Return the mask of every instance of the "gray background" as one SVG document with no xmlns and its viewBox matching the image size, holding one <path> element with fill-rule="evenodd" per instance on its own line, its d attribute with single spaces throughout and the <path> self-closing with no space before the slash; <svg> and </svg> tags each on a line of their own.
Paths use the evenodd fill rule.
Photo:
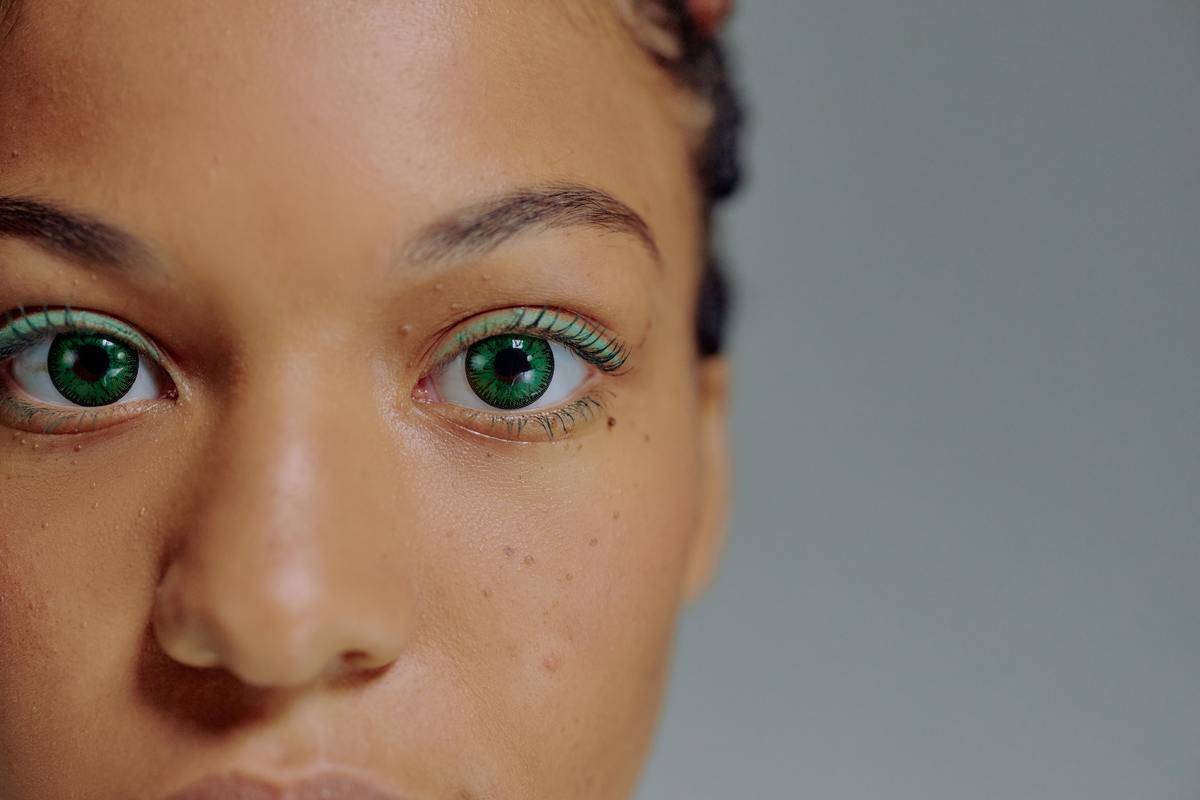
<svg viewBox="0 0 1200 800">
<path fill-rule="evenodd" d="M 750 150 L 753 184 L 725 219 L 727 249 L 736 256 L 742 305 L 736 335 L 738 501 L 723 577 L 684 623 L 662 736 L 646 777 L 642 798 L 1006 798 L 1200 798 L 1200 232 L 1200 2 L 1196 0 L 743 0 L 731 34 L 756 114 Z"/>
</svg>

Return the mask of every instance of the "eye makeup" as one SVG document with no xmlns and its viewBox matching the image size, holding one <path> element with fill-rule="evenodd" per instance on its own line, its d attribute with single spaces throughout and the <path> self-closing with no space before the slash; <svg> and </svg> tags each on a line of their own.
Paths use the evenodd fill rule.
<svg viewBox="0 0 1200 800">
<path fill-rule="evenodd" d="M 7 312 L 0 327 L 0 361 L 10 358 L 27 347 L 32 343 L 49 335 L 67 332 L 105 334 L 125 343 L 156 361 L 162 361 L 162 354 L 152 342 L 132 327 L 111 317 L 88 311 L 74 310 L 68 307 L 51 309 L 43 308 L 28 312 L 22 307 Z"/>
<path fill-rule="evenodd" d="M 161 365 L 163 355 L 154 343 L 131 326 L 106 315 L 77 309 L 44 307 L 31 312 L 21 308 L 8 311 L 0 328 L 0 423 L 32 433 L 55 434 L 79 433 L 108 427 L 131 418 L 171 398 L 175 388 Z"/>
<path fill-rule="evenodd" d="M 559 342 L 571 348 L 583 359 L 606 373 L 617 373 L 626 366 L 630 352 L 623 341 L 603 326 L 576 313 L 549 307 L 516 307 L 487 313 L 475 319 L 450 337 L 436 352 L 433 359 L 435 367 L 443 365 L 460 352 L 483 339 L 509 333 L 540 335 Z"/>
<path fill-rule="evenodd" d="M 414 399 L 425 404 L 456 425 L 487 436 L 516 441 L 553 440 L 572 435 L 599 417 L 613 393 L 605 382 L 628 371 L 629 349 L 617 335 L 585 316 L 559 308 L 522 306 L 488 312 L 467 322 L 437 345 L 430 369 L 414 391 Z M 563 375 L 567 386 L 557 388 L 557 373 Z M 560 354 L 550 358 L 551 348 Z"/>
</svg>

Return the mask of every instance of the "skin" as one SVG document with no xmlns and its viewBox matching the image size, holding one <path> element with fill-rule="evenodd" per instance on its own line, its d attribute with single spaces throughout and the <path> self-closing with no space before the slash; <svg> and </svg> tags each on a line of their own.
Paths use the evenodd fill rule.
<svg viewBox="0 0 1200 800">
<path fill-rule="evenodd" d="M 696 357 L 692 323 L 701 249 L 700 203 L 670 86 L 610 14 L 560 2 L 359 2 L 29 1 L 0 52 L 0 192 L 50 200 L 128 230 L 145 242 L 156 266 L 96 265 L 14 237 L 0 238 L 0 306 L 88 308 L 132 325 L 159 346 L 174 394 L 99 430 L 68 434 L 0 427 L 0 798 L 159 798 L 214 770 L 286 779 L 333 767 L 355 770 L 410 798 L 624 798 L 632 791 L 654 731 L 678 612 L 709 583 L 723 529 L 726 503 L 725 362 Z M 448 332 L 485 311 L 524 304 L 556 306 L 600 321 L 630 345 L 628 370 L 593 376 L 606 409 L 568 435 L 513 441 L 476 432 L 421 392 L 431 356 Z M 608 191 L 644 217 L 662 261 L 634 236 L 576 226 L 529 230 L 491 251 L 426 262 L 402 258 L 407 243 L 454 209 L 548 180 L 581 183 Z"/>
</svg>

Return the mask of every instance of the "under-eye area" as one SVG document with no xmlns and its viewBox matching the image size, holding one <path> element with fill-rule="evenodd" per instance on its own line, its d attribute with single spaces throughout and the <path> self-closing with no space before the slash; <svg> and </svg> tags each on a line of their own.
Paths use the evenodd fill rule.
<svg viewBox="0 0 1200 800">
<path fill-rule="evenodd" d="M 25 432 L 48 434 L 74 434 L 101 429 L 133 418 L 175 397 L 175 386 L 163 367 L 161 351 L 150 339 L 126 323 L 100 313 L 78 309 L 45 307 L 34 310 L 19 308 L 8 311 L 0 321 L 0 423 Z"/>
<path fill-rule="evenodd" d="M 514 440 L 555 439 L 570 435 L 598 418 L 611 394 L 607 381 L 628 371 L 629 350 L 620 338 L 600 324 L 574 312 L 549 307 L 518 307 L 485 313 L 458 326 L 435 345 L 432 364 L 414 391 L 414 399 L 453 423 L 478 433 Z"/>
</svg>

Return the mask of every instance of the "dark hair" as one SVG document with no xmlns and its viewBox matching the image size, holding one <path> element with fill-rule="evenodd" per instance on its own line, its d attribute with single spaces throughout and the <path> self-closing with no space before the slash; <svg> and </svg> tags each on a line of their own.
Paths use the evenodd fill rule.
<svg viewBox="0 0 1200 800">
<path fill-rule="evenodd" d="M 702 357 L 720 353 L 724 344 L 731 301 L 729 283 L 716 243 L 714 219 L 717 206 L 736 192 L 742 181 L 741 144 L 744 116 L 742 100 L 733 80 L 726 52 L 720 39 L 701 30 L 687 10 L 686 0 L 636 0 L 637 12 L 651 16 L 657 26 L 665 29 L 678 48 L 670 53 L 654 50 L 650 53 L 655 61 L 670 74 L 679 85 L 699 98 L 710 112 L 710 120 L 694 156 L 698 185 L 703 194 L 705 244 L 696 319 L 697 346 Z"/>
</svg>

